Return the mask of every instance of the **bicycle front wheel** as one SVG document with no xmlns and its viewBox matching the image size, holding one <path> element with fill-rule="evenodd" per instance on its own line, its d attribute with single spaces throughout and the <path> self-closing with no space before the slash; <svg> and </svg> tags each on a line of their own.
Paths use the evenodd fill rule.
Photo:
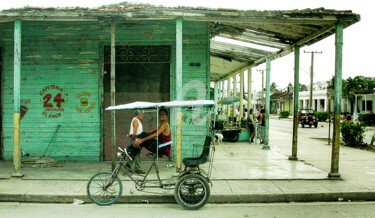
<svg viewBox="0 0 375 218">
<path fill-rule="evenodd" d="M 120 180 L 116 175 L 109 172 L 100 172 L 93 176 L 89 181 L 87 185 L 87 193 L 91 200 L 95 202 L 96 204 L 101 205 L 109 205 L 116 202 L 120 197 L 122 193 L 122 184 Z"/>
</svg>

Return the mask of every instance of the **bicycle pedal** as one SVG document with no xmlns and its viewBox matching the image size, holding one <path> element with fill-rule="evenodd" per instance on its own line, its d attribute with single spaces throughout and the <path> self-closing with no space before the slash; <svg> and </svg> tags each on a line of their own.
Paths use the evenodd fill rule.
<svg viewBox="0 0 375 218">
<path fill-rule="evenodd" d="M 132 189 L 128 192 L 132 195 L 133 195 L 135 191 L 135 190 Z"/>
</svg>

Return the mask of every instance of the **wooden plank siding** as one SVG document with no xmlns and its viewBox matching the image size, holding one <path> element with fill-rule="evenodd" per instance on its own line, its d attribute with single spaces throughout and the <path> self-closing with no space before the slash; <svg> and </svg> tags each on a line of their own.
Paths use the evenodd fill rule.
<svg viewBox="0 0 375 218">
<path fill-rule="evenodd" d="M 103 55 L 101 46 L 110 45 L 110 22 L 62 22 L 22 21 L 21 106 L 27 107 L 27 111 L 21 121 L 21 148 L 32 156 L 42 156 L 51 142 L 47 155 L 59 160 L 100 160 L 102 149 L 102 113 L 101 109 L 103 88 L 101 74 L 102 68 L 101 64 Z M 210 27 L 208 23 L 204 22 L 183 21 L 183 99 L 207 99 L 209 79 L 209 37 Z M 13 29 L 14 23 L 0 23 L 0 46 L 4 47 L 2 85 L 2 97 L 3 115 L 2 124 L 3 156 L 5 160 L 13 159 Z M 175 48 L 175 21 L 116 21 L 116 45 L 170 45 L 172 50 Z M 188 120 L 196 118 L 189 112 L 184 112 L 186 120 L 183 124 L 183 157 L 192 156 L 192 144 L 203 144 L 206 124 L 201 120 L 192 122 Z M 174 87 L 175 59 L 173 50 L 171 56 L 171 101 L 175 98 Z M 47 93 L 52 95 L 48 103 L 53 104 L 48 112 L 44 106 Z M 173 138 L 177 137 L 173 120 L 171 123 Z M 58 124 L 60 127 L 51 143 Z M 172 145 L 172 159 L 176 156 Z M 83 98 L 87 98 L 87 102 L 82 102 Z"/>
</svg>

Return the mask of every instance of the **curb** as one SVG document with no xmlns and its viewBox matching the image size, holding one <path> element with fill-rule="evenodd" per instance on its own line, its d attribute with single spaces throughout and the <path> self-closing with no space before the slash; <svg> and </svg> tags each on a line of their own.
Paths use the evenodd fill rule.
<svg viewBox="0 0 375 218">
<path fill-rule="evenodd" d="M 375 201 L 375 192 L 334 192 L 330 193 L 307 193 L 263 194 L 244 194 L 236 195 L 216 194 L 210 195 L 209 203 L 276 203 L 299 202 L 319 202 L 354 201 Z M 0 194 L 0 202 L 12 202 L 35 203 L 73 203 L 74 199 L 82 200 L 88 203 L 93 203 L 87 195 L 31 195 L 9 194 Z M 173 194 L 162 194 L 160 195 L 124 195 L 115 203 L 144 203 L 146 202 L 151 204 L 156 203 L 176 203 Z"/>
</svg>

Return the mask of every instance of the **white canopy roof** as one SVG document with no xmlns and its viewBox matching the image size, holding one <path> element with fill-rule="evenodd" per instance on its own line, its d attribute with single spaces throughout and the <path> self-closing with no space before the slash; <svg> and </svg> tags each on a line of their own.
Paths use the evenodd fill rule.
<svg viewBox="0 0 375 218">
<path fill-rule="evenodd" d="M 215 102 L 212 100 L 204 100 L 184 101 L 180 101 L 174 100 L 176 101 L 164 102 L 155 103 L 149 102 L 136 102 L 114 106 L 110 106 L 104 110 L 126 110 L 143 109 L 164 108 L 174 108 L 195 107 L 210 107 L 215 105 Z"/>
</svg>

